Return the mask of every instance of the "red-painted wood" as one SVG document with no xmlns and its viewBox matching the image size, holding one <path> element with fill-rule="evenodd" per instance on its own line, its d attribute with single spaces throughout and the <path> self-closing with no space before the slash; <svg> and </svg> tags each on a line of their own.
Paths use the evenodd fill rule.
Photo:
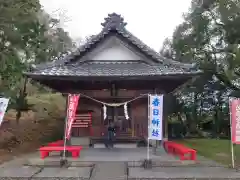
<svg viewBox="0 0 240 180">
<path fill-rule="evenodd" d="M 46 146 L 39 148 L 41 159 L 43 159 L 47 157 L 48 155 L 49 157 L 49 153 L 55 151 L 55 152 L 59 152 L 64 151 L 64 147 L 62 146 Z M 66 145 L 65 150 L 71 152 L 73 158 L 78 158 L 80 156 L 80 152 L 82 149 L 82 147 L 80 146 L 67 146 Z"/>
</svg>

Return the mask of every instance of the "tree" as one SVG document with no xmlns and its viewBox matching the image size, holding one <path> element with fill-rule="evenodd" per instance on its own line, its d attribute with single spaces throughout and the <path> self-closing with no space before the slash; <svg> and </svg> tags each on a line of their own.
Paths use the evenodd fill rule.
<svg viewBox="0 0 240 180">
<path fill-rule="evenodd" d="M 215 134 L 220 134 L 226 113 L 225 108 L 229 106 L 226 102 L 227 96 L 231 93 L 236 96 L 240 96 L 239 89 L 240 91 L 239 81 L 240 45 L 239 36 L 240 28 L 240 0 L 231 0 L 227 1 L 223 0 L 204 0 L 200 1 L 196 0 L 192 0 L 191 7 L 188 13 L 185 14 L 183 23 L 177 26 L 176 30 L 174 31 L 172 39 L 166 39 L 160 53 L 164 56 L 178 61 L 198 64 L 200 68 L 204 71 L 205 77 L 205 81 L 201 78 L 188 88 L 184 89 L 179 97 L 183 97 L 184 104 L 190 109 L 193 116 L 190 123 L 197 122 L 200 129 L 200 124 L 202 124 L 204 115 L 204 109 L 206 109 L 208 113 L 207 117 L 211 117 L 213 130 L 211 131 Z"/>
<path fill-rule="evenodd" d="M 202 0 L 204 1 L 193 0 L 191 8 L 188 14 L 185 15 L 185 21 L 177 27 L 173 35 L 172 41 L 168 40 L 165 41 L 164 49 L 160 52 L 165 56 L 185 62 L 191 62 L 198 63 L 203 70 L 209 73 L 209 72 L 213 74 L 228 87 L 236 90 L 240 90 L 236 82 L 239 77 L 239 70 L 238 68 L 240 64 L 239 49 L 239 42 L 240 37 L 238 32 L 240 32 L 239 20 L 240 20 L 240 0 L 231 0 L 227 1 L 223 0 Z"/>
<path fill-rule="evenodd" d="M 36 64 L 48 61 L 51 61 L 56 60 L 67 54 L 75 48 L 75 45 L 67 32 L 64 31 L 62 27 L 60 27 L 60 21 L 57 19 L 53 18 L 48 14 L 44 11 L 43 10 L 39 12 L 39 17 L 40 23 L 44 26 L 45 30 L 42 33 L 41 37 L 42 41 L 41 42 L 35 50 L 34 55 L 35 53 L 35 59 L 34 63 Z"/>
<path fill-rule="evenodd" d="M 37 13 L 40 8 L 40 3 L 36 0 L 32 0 L 28 1 L 24 0 L 12 0 L 6 1 L 0 0 L 0 25 L 1 29 L 0 38 L 1 38 L 0 45 L 0 64 L 1 68 L 0 72 L 1 82 L 1 91 L 6 91 L 3 89 L 13 89 L 16 83 L 19 82 L 19 78 L 21 78 L 21 74 L 24 67 L 23 60 L 25 56 L 28 57 L 32 44 L 36 43 L 36 39 L 38 35 L 38 31 L 40 27 L 37 18 Z"/>
<path fill-rule="evenodd" d="M 25 91 L 21 90 L 23 85 L 26 86 L 26 82 L 21 74 L 33 63 L 37 63 L 55 60 L 59 55 L 68 53 L 73 47 L 72 41 L 68 34 L 58 25 L 59 21 L 50 17 L 49 15 L 42 10 L 38 0 L 0 0 L 0 68 L 0 87 L 1 95 L 11 98 L 10 103 L 10 108 L 15 108 L 17 111 L 17 122 L 21 115 L 21 111 L 27 110 L 29 107 L 27 104 Z"/>
</svg>

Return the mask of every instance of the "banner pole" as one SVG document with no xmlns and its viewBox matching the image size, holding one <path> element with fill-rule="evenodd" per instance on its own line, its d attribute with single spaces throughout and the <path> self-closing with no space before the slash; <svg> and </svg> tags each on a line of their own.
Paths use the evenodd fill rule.
<svg viewBox="0 0 240 180">
<path fill-rule="evenodd" d="M 64 145 L 63 158 L 65 161 L 66 157 L 66 145 L 67 139 L 66 134 L 66 130 L 65 131 L 65 136 L 64 141 Z M 68 125 L 67 127 L 67 122 L 68 118 L 66 118 L 66 122 L 65 129 L 66 129 L 67 129 Z"/>
<path fill-rule="evenodd" d="M 150 122 L 150 96 L 148 93 L 148 126 L 147 141 L 147 160 L 151 159 L 150 158 L 150 151 L 149 153 L 150 149 L 149 151 L 150 141 L 149 136 Z"/>
<path fill-rule="evenodd" d="M 231 152 L 231 156 L 232 168 L 235 168 L 235 164 L 234 151 L 234 146 L 232 140 L 233 139 L 232 134 L 232 107 L 231 109 L 232 105 L 231 107 L 232 99 L 233 98 L 229 98 L 229 107 L 230 121 L 230 128 L 231 140 L 230 144 Z"/>
<path fill-rule="evenodd" d="M 64 147 L 63 156 L 63 160 L 67 159 L 66 158 L 66 146 L 67 138 L 66 134 L 68 126 L 68 114 L 69 100 L 69 95 L 68 93 L 67 100 L 67 105 L 66 103 L 67 107 L 67 109 L 66 107 L 67 111 L 65 121 L 65 125 L 64 140 Z"/>
</svg>

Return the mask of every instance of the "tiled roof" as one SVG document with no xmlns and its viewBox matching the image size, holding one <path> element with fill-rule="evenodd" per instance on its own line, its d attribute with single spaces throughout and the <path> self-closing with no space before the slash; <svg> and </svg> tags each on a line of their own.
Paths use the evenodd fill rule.
<svg viewBox="0 0 240 180">
<path fill-rule="evenodd" d="M 154 65 L 146 64 L 145 62 L 131 61 L 117 61 L 119 62 L 113 61 L 88 61 L 80 65 L 78 63 L 72 64 L 68 64 L 63 66 L 59 65 L 58 66 L 54 66 L 40 70 L 35 71 L 36 74 L 48 75 L 53 76 L 74 76 L 89 77 L 93 76 L 96 77 L 105 76 L 103 77 L 112 76 L 146 76 L 163 75 L 192 74 L 199 73 L 199 71 L 189 70 L 187 71 L 183 69 L 178 69 L 177 71 L 174 67 L 170 67 L 165 65 Z"/>
<path fill-rule="evenodd" d="M 98 34 L 92 37 L 87 43 L 80 47 L 74 52 L 62 59 L 51 63 L 46 64 L 38 65 L 31 72 L 25 74 L 32 75 L 38 75 L 61 76 L 143 76 L 175 74 L 192 74 L 201 73 L 191 64 L 185 64 L 172 60 L 166 59 L 145 44 L 143 42 L 125 29 L 126 24 L 121 16 L 115 13 L 111 13 L 113 14 L 109 14 L 104 23 L 102 23 L 103 27 L 102 31 Z M 141 52 L 152 59 L 155 63 L 150 65 L 142 62 L 122 61 L 101 61 L 97 62 L 91 61 L 83 63 L 76 63 L 76 59 L 81 60 L 81 56 L 82 56 L 96 46 L 95 45 L 103 40 L 111 33 L 113 33 L 121 37 L 133 46 L 135 46 Z"/>
</svg>

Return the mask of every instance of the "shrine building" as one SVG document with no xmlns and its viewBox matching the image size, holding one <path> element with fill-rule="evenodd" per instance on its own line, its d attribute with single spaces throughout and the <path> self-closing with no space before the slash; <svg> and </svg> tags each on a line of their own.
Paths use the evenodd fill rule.
<svg viewBox="0 0 240 180">
<path fill-rule="evenodd" d="M 93 143 L 102 142 L 106 125 L 110 122 L 114 122 L 117 128 L 117 134 L 116 138 L 118 142 L 137 142 L 142 138 L 147 136 L 148 126 L 148 103 L 147 94 L 167 94 L 203 73 L 191 64 L 185 64 L 172 60 L 163 57 L 148 46 L 126 29 L 127 24 L 121 16 L 115 13 L 108 15 L 103 23 L 101 32 L 91 37 L 85 44 L 81 46 L 75 51 L 65 57 L 54 62 L 37 65 L 28 72 L 25 73 L 27 77 L 64 94 L 71 93 L 80 94 L 76 119 L 73 125 L 72 134 L 72 138 L 84 138 Z M 167 124 L 164 117 L 163 121 L 166 132 Z M 124 108 L 125 102 L 129 101 L 128 105 Z M 109 103 L 104 107 L 103 108 L 104 103 Z M 128 120 L 126 117 L 127 110 Z"/>
</svg>

